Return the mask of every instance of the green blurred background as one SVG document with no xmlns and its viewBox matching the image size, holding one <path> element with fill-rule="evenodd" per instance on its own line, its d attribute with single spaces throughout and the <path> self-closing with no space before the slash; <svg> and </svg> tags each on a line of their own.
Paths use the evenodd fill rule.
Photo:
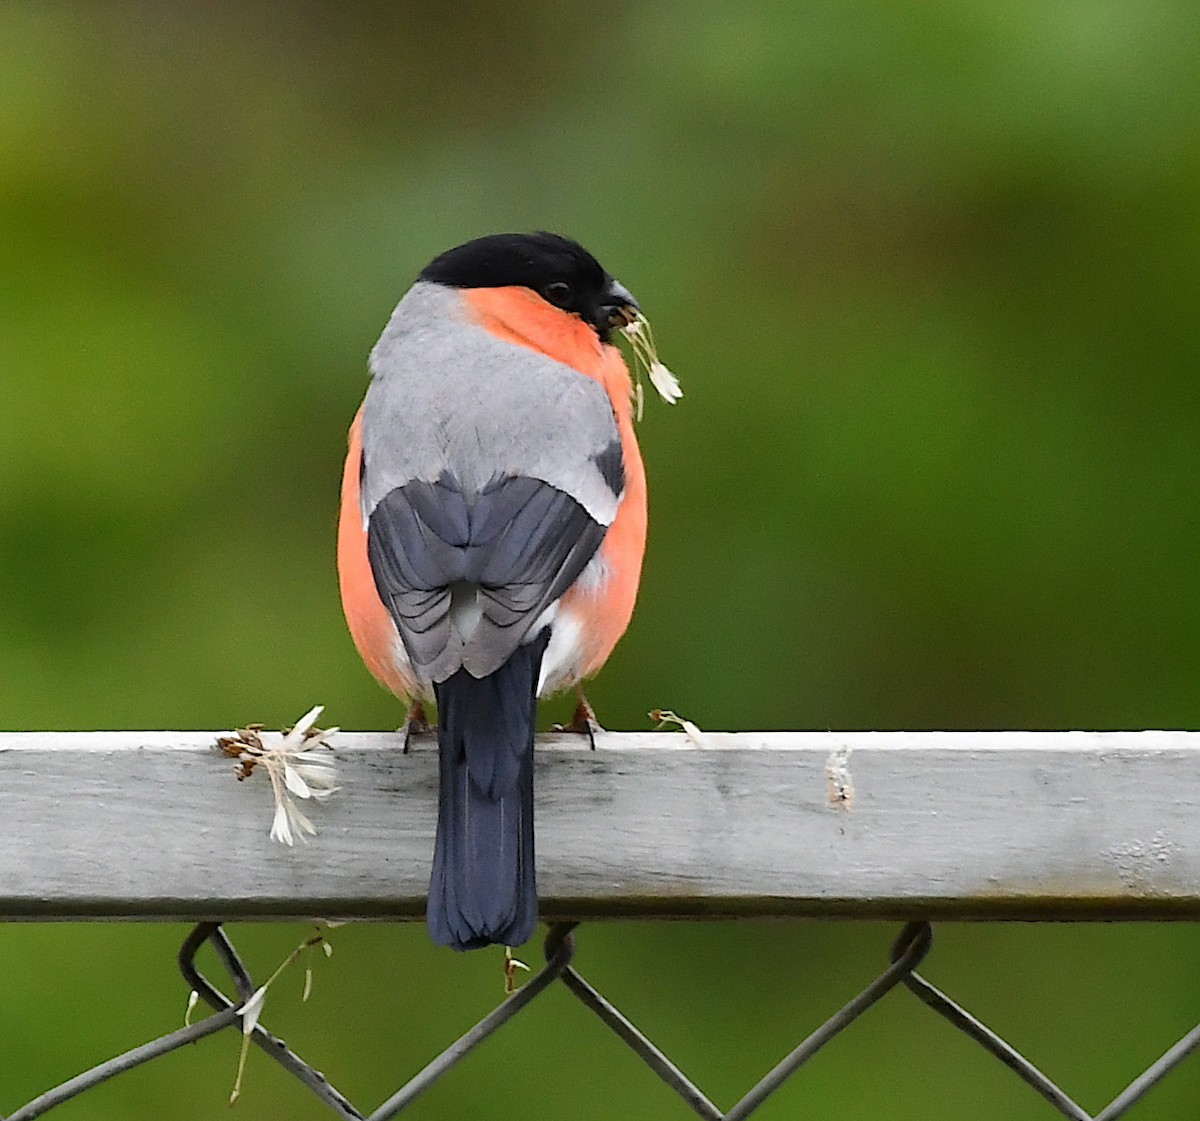
<svg viewBox="0 0 1200 1121">
<path fill-rule="evenodd" d="M 610 728 L 646 728 L 646 710 L 669 705 L 707 728 L 1131 728 L 1200 726 L 1200 522 L 1193 510 L 1200 459 L 1200 29 L 1193 4 L 1098 0 L 819 4 L 686 0 L 472 3 L 5 3 L 0 15 L 0 724 L 8 729 L 278 726 L 323 701 L 328 720 L 350 728 L 394 728 L 401 710 L 362 670 L 340 618 L 332 559 L 343 434 L 365 387 L 365 357 L 395 301 L 431 255 L 483 232 L 550 227 L 577 236 L 640 298 L 688 395 L 675 410 L 650 401 L 641 433 L 652 489 L 651 537 L 642 600 L 631 630 L 591 694 Z M 599 925 L 581 931 L 581 968 L 725 1104 L 883 967 L 893 926 L 848 923 Z M 1093 1109 L 1200 1018 L 1200 938 L 1194 926 L 942 926 L 928 971 Z M 179 1024 L 186 994 L 171 965 L 181 927 L 11 925 L 0 929 L 0 1112 L 93 1062 Z M 434 950 L 420 925 L 339 929 L 309 1005 L 299 1005 L 300 974 L 269 1003 L 266 1020 L 362 1105 L 372 1108 L 497 998 L 497 960 Z M 897 993 L 823 1053 L 756 1117 L 1043 1119 L 1051 1108 L 906 994 Z M 555 991 L 411 1108 L 409 1117 L 682 1118 L 691 1115 L 564 992 Z M 65 1119 L 224 1117 L 238 1041 L 224 1035 L 107 1084 L 55 1113 Z M 318 1119 L 327 1114 L 256 1053 L 235 1117 Z M 1177 1072 L 1132 1114 L 1141 1119 L 1195 1116 L 1200 1062 Z M 260 975 L 302 938 L 302 927 L 237 929 Z"/>
</svg>

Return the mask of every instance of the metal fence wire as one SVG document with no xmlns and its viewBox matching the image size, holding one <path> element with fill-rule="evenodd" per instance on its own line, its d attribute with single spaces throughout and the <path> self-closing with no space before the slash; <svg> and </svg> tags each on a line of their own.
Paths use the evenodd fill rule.
<svg viewBox="0 0 1200 1121">
<path fill-rule="evenodd" d="M 576 970 L 576 924 L 552 925 L 544 947 L 546 965 L 523 985 L 369 1114 L 358 1109 L 319 1072 L 259 1023 L 250 1035 L 251 1041 L 293 1076 L 338 1117 L 358 1121 L 384 1121 L 400 1113 L 477 1046 L 527 1008 L 555 982 L 563 984 L 699 1116 L 710 1121 L 738 1121 L 748 1118 L 831 1039 L 847 1030 L 892 989 L 902 986 L 980 1045 L 1064 1116 L 1079 1121 L 1116 1121 L 1200 1045 L 1200 1024 L 1183 1037 L 1100 1111 L 1092 1115 L 997 1034 L 916 972 L 932 950 L 933 932 L 929 922 L 912 922 L 905 926 L 891 948 L 889 966 L 801 1042 L 736 1103 L 724 1112 L 642 1032 Z M 209 1017 L 97 1065 L 34 1099 L 0 1121 L 28 1121 L 120 1074 L 227 1028 L 242 1032 L 241 1010 L 257 988 L 225 931 L 219 923 L 199 923 L 183 942 L 178 960 L 184 979 L 214 1011 Z M 206 942 L 212 945 L 238 997 L 233 1001 L 198 970 L 195 957 Z"/>
</svg>

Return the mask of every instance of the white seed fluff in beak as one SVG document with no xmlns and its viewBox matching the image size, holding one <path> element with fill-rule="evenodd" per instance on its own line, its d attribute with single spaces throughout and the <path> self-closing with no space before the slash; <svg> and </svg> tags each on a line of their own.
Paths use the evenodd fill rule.
<svg viewBox="0 0 1200 1121">
<path fill-rule="evenodd" d="M 635 386 L 634 393 L 637 420 L 642 418 L 643 393 L 641 389 L 640 372 L 644 368 L 653 386 L 663 401 L 672 405 L 682 398 L 683 392 L 677 378 L 659 359 L 649 322 L 643 314 L 638 312 L 632 321 L 619 330 L 629 340 L 634 359 Z"/>
</svg>

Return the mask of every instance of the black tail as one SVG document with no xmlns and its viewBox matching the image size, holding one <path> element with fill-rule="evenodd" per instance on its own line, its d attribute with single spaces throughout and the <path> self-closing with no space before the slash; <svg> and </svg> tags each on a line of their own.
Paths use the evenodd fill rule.
<svg viewBox="0 0 1200 1121">
<path fill-rule="evenodd" d="M 432 940 L 461 951 L 491 944 L 520 945 L 532 936 L 538 919 L 534 856 L 533 751 L 538 677 L 549 634 L 545 630 L 535 641 L 519 647 L 497 672 L 478 680 L 462 669 L 435 688 L 439 727 L 439 809 L 427 917 Z"/>
</svg>

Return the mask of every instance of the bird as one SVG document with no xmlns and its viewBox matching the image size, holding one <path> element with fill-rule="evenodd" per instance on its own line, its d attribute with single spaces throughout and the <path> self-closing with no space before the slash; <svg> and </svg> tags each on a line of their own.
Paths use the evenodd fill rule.
<svg viewBox="0 0 1200 1121">
<path fill-rule="evenodd" d="M 641 319 L 640 304 L 580 243 L 559 234 L 539 232 L 482 236 L 443 252 L 424 268 L 394 310 L 369 357 L 370 384 L 349 432 L 338 527 L 338 571 L 343 608 L 353 640 L 370 673 L 408 704 L 404 736 L 427 728 L 426 705 L 436 703 L 439 762 L 438 811 L 426 918 L 433 942 L 458 950 L 520 945 L 532 937 L 538 920 L 534 843 L 533 757 L 538 698 L 576 686 L 580 700 L 570 727 L 593 736 L 599 728 L 581 685 L 604 664 L 631 620 L 640 579 L 647 532 L 646 477 L 633 426 L 633 381 L 612 335 Z"/>
</svg>

